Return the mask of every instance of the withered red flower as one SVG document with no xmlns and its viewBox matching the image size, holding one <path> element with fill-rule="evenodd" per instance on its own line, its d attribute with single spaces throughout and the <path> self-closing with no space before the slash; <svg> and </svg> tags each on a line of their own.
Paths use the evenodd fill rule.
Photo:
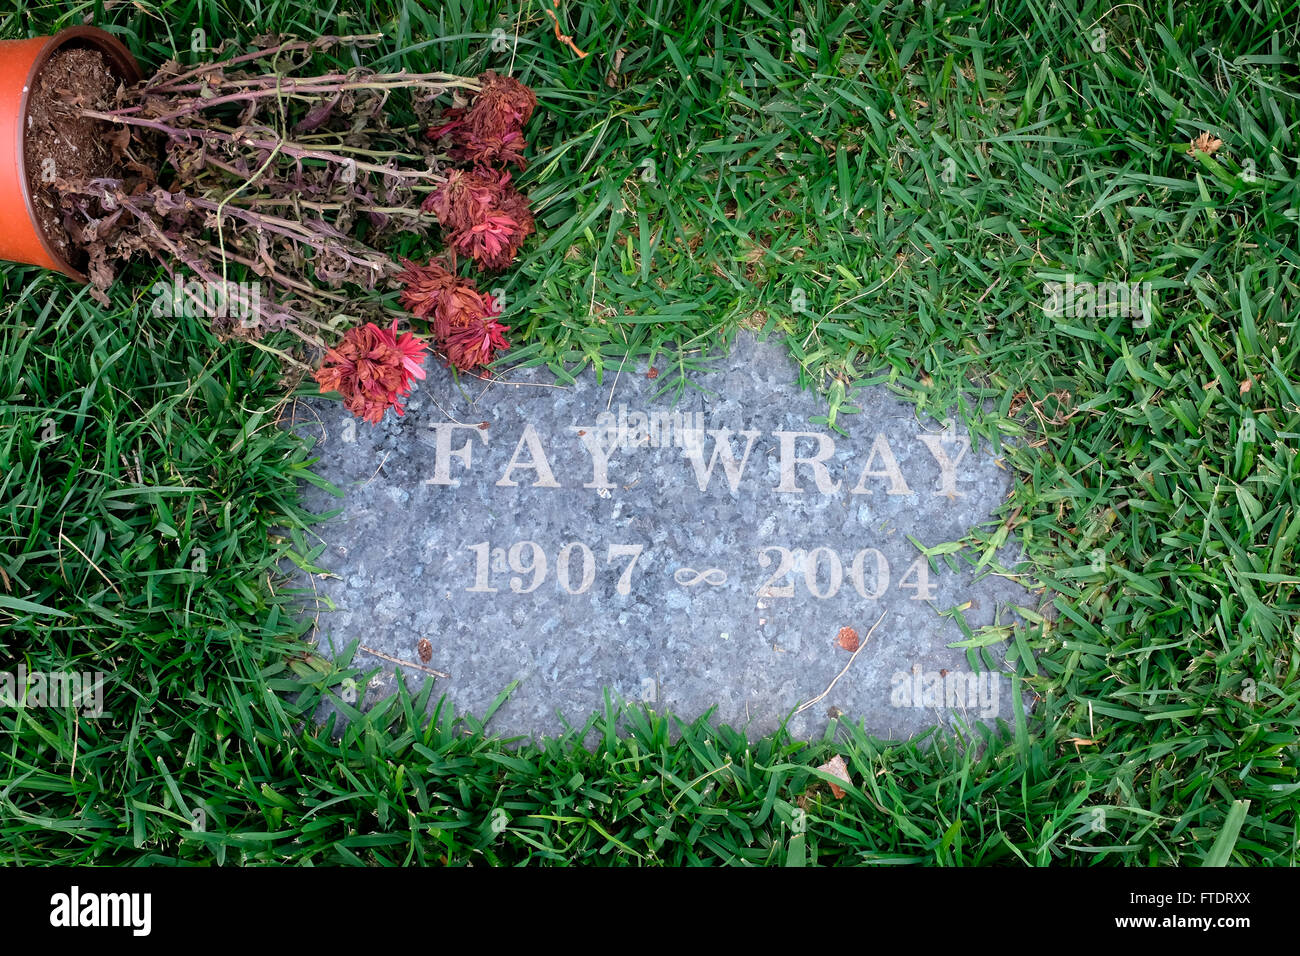
<svg viewBox="0 0 1300 956">
<path fill-rule="evenodd" d="M 512 77 L 499 75 L 492 71 L 487 71 L 478 78 L 482 88 L 465 116 L 469 125 L 482 135 L 499 135 L 511 129 L 522 130 L 531 117 L 537 105 L 537 98 L 531 89 Z"/>
<path fill-rule="evenodd" d="M 503 334 L 510 330 L 495 320 L 495 313 L 473 318 L 461 325 L 452 328 L 443 346 L 450 364 L 463 371 L 492 363 L 497 352 L 510 348 Z M 485 300 L 495 309 L 491 296 L 484 296 Z"/>
<path fill-rule="evenodd" d="M 470 256 L 480 267 L 494 271 L 505 269 L 512 263 L 525 238 L 534 231 L 534 220 L 525 197 L 512 185 L 509 173 L 480 167 L 472 170 L 452 170 L 445 181 L 432 192 L 421 206 L 427 212 L 432 212 L 447 233 L 447 240 L 454 252 Z"/>
<path fill-rule="evenodd" d="M 392 329 L 382 329 L 371 323 L 348 329 L 339 345 L 328 351 L 314 377 L 324 392 L 338 392 L 343 398 L 345 407 L 353 414 L 373 424 L 380 423 L 387 408 L 392 407 L 400 415 L 405 414 L 399 398 L 409 393 L 411 379 L 426 377 L 421 365 L 427 345 L 411 332 L 398 336 L 395 321 Z"/>
<path fill-rule="evenodd" d="M 398 322 L 395 318 L 390 330 L 378 330 L 384 341 L 399 352 L 404 371 L 404 388 L 409 393 L 411 379 L 423 380 L 427 376 L 422 366 L 427 350 L 427 344 L 412 332 L 408 332 L 398 335 Z"/>
<path fill-rule="evenodd" d="M 531 89 L 514 79 L 489 71 L 478 78 L 483 88 L 470 107 L 449 109 L 443 115 L 444 123 L 427 131 L 428 137 L 435 140 L 450 134 L 454 145 L 450 155 L 454 158 L 484 165 L 514 165 L 521 170 L 527 167 L 523 152 L 526 146 L 523 130 L 538 103 Z"/>
<path fill-rule="evenodd" d="M 497 352 L 510 347 L 503 335 L 510 330 L 495 320 L 500 314 L 500 308 L 491 295 L 480 293 L 472 280 L 457 276 L 435 259 L 422 266 L 403 259 L 404 270 L 395 278 L 403 284 L 401 301 L 413 314 L 430 322 L 439 347 L 443 349 L 450 364 L 464 371 L 490 363 Z"/>
<path fill-rule="evenodd" d="M 401 260 L 406 269 L 395 277 L 404 286 L 401 296 L 402 303 L 414 315 L 432 323 L 435 338 L 440 342 L 444 341 L 453 326 L 462 325 L 474 317 L 496 313 L 490 297 L 478 292 L 475 284 L 472 280 L 455 275 L 435 259 L 423 267 L 406 260 Z"/>
<path fill-rule="evenodd" d="M 454 137 L 458 144 L 451 152 L 452 157 L 459 160 L 465 160 L 478 164 L 504 166 L 512 164 L 521 170 L 526 169 L 527 165 L 523 152 L 527 144 L 521 131 L 512 129 L 498 135 L 483 135 L 470 130 L 464 131 L 463 135 Z"/>
</svg>

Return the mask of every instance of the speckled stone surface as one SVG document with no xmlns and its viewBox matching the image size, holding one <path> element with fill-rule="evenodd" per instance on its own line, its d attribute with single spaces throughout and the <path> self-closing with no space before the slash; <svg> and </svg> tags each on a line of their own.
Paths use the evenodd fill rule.
<svg viewBox="0 0 1300 956">
<path fill-rule="evenodd" d="M 1008 604 L 1031 605 L 1030 595 L 1008 577 L 953 570 L 939 557 L 928 572 L 909 536 L 928 546 L 957 540 L 995 511 L 1010 489 L 1010 477 L 990 451 L 927 419 L 877 386 L 858 396 L 863 413 L 840 417 L 847 436 L 808 421 L 825 412 L 824 399 L 799 389 L 785 343 L 743 335 L 711 371 L 691 378 L 712 395 L 688 388 L 676 404 L 641 367 L 559 388 L 546 370 L 512 371 L 497 385 L 466 378 L 458 388 L 434 361 L 402 419 L 390 412 L 380 427 L 352 421 L 339 404 L 318 399 L 297 412 L 295 427 L 317 438 L 315 472 L 347 493 L 342 500 L 307 484 L 304 504 L 315 512 L 344 509 L 317 530 L 327 543 L 314 586 L 338 608 L 321 612 L 314 639 L 331 656 L 355 642 L 394 658 L 419 664 L 419 641 L 429 641 L 428 667 L 451 674 L 434 687 L 461 711 L 481 715 L 512 680 L 520 683 L 488 727 L 506 736 L 555 734 L 601 708 L 604 689 L 690 719 L 716 706 L 714 717 L 757 736 L 782 724 L 803 738 L 823 733 L 832 707 L 880 737 L 907 737 L 940 722 L 1011 719 L 1014 694 L 1005 674 L 972 674 L 956 620 L 941 613 L 961 604 L 970 627 L 1012 620 Z M 793 710 L 823 692 L 853 656 L 836 644 L 842 627 L 864 636 L 883 614 L 875 634 L 823 701 L 790 717 Z M 393 664 L 360 650 L 354 662 L 384 670 L 361 694 L 363 704 L 393 690 Z M 1014 544 L 998 556 L 1008 568 L 1019 558 Z"/>
</svg>

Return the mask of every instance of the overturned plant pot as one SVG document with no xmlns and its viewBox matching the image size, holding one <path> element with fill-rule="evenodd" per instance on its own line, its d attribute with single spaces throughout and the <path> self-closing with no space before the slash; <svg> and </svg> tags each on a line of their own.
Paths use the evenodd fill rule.
<svg viewBox="0 0 1300 956">
<path fill-rule="evenodd" d="M 293 335 L 259 346 L 342 395 L 350 411 L 376 422 L 412 388 L 429 346 L 415 334 L 423 324 L 446 360 L 464 372 L 489 364 L 508 344 L 497 298 L 479 292 L 457 261 L 497 274 L 510 267 L 536 223 L 508 168 L 526 168 L 524 128 L 538 104 L 535 94 L 518 80 L 488 71 L 475 78 L 440 72 L 381 73 L 363 65 L 340 65 L 337 54 L 377 47 L 383 35 L 297 37 L 269 34 L 215 51 L 222 56 L 189 65 L 167 59 L 145 79 L 125 49 L 99 30 L 79 27 L 46 39 L 1 45 L 10 89 L 0 120 L 8 119 L 8 140 L 0 138 L 0 209 L 20 227 L 0 242 L 0 258 L 46 266 L 88 283 L 91 297 L 108 307 L 108 290 L 133 260 L 151 261 L 173 280 L 154 285 L 153 317 L 205 317 L 218 340 L 256 341 L 273 332 Z M 439 230 L 446 249 L 422 265 L 401 254 Z M 384 299 L 394 283 L 403 287 L 400 310 Z"/>
<path fill-rule="evenodd" d="M 37 123 L 35 114 L 51 101 L 53 90 L 46 90 L 43 81 L 51 79 L 51 64 L 63 67 L 70 81 L 91 91 L 96 83 L 110 94 L 119 83 L 134 84 L 142 78 L 139 66 L 125 46 L 107 32 L 88 26 L 76 26 L 47 37 L 0 41 L 0 218 L 6 226 L 0 233 L 0 260 L 35 265 L 60 272 L 82 283 L 88 281 L 77 253 L 63 229 L 57 202 L 42 196 L 42 186 L 66 175 L 80 176 L 96 172 L 92 165 L 102 159 L 107 147 L 97 141 L 96 125 L 69 120 L 56 132 L 48 122 Z"/>
</svg>

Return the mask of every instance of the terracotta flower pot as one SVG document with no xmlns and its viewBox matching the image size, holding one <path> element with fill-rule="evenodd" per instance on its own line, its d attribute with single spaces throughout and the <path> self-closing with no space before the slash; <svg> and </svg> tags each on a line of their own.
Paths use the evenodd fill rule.
<svg viewBox="0 0 1300 956">
<path fill-rule="evenodd" d="M 87 277 L 58 252 L 40 225 L 29 190 L 25 159 L 25 143 L 29 95 L 42 69 L 53 53 L 61 48 L 84 47 L 100 50 L 111 68 L 127 83 L 136 83 L 142 78 L 139 66 L 125 46 L 109 34 L 94 27 L 78 26 L 65 29 L 52 36 L 0 41 L 0 225 L 0 260 L 36 265 L 58 271 L 85 284 Z"/>
</svg>

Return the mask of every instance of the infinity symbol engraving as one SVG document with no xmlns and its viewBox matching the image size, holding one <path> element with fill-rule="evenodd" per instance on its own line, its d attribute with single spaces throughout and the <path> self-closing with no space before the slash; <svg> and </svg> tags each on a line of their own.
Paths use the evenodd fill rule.
<svg viewBox="0 0 1300 956">
<path fill-rule="evenodd" d="M 700 572 L 688 567 L 683 567 L 674 572 L 674 579 L 677 583 L 686 587 L 691 587 L 703 582 L 715 587 L 720 586 L 726 582 L 727 576 L 725 572 L 717 568 L 710 569 Z"/>
</svg>

